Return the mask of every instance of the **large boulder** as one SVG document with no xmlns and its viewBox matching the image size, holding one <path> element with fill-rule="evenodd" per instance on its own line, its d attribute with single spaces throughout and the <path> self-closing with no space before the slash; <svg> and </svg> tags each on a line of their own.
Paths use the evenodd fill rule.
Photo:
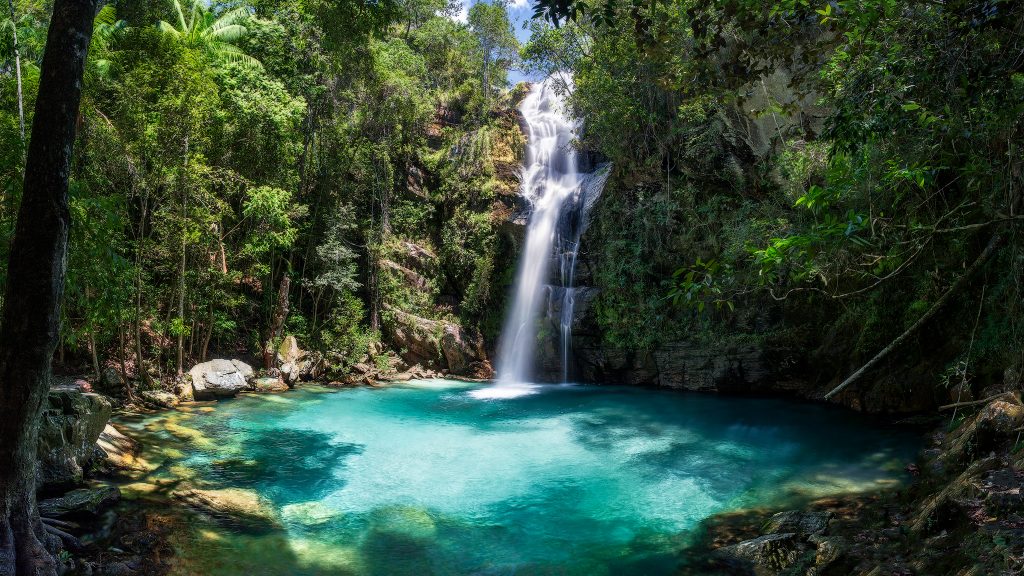
<svg viewBox="0 0 1024 576">
<path fill-rule="evenodd" d="M 1007 393 L 1000 399 L 994 400 L 988 404 L 972 419 L 958 428 L 945 442 L 945 451 L 937 461 L 938 465 L 951 471 L 959 470 L 977 458 L 985 456 L 999 444 L 1015 437 L 1019 428 L 1024 422 L 1024 407 L 1015 395 Z"/>
<path fill-rule="evenodd" d="M 96 454 L 96 442 L 109 420 L 112 408 L 110 402 L 103 396 L 91 393 L 84 393 L 72 388 L 56 388 L 49 392 L 40 425 L 37 452 L 39 463 L 37 481 L 39 488 L 45 491 L 72 487 L 82 482 L 84 472 Z"/>
<path fill-rule="evenodd" d="M 254 377 L 254 372 L 251 366 L 239 360 L 214 359 L 194 366 L 189 372 L 191 380 L 191 389 L 182 394 L 184 399 L 207 400 L 233 397 L 242 391 L 251 390 L 250 380 Z"/>
</svg>

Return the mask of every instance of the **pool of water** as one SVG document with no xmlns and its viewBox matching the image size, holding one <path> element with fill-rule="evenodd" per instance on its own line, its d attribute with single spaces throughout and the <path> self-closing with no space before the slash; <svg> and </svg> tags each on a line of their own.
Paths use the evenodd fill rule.
<svg viewBox="0 0 1024 576">
<path fill-rule="evenodd" d="M 790 501 L 878 488 L 900 482 L 917 445 L 913 434 L 867 422 L 849 413 L 812 405 L 772 400 L 729 398 L 623 387 L 537 386 L 525 394 L 488 394 L 485 385 L 435 380 L 377 389 L 330 390 L 311 387 L 280 395 L 262 395 L 120 421 L 146 442 L 148 470 L 121 487 L 128 497 L 168 502 L 188 516 L 191 529 L 177 543 L 176 571 L 182 574 L 349 574 L 353 575 L 504 574 L 673 574 L 699 521 L 717 513 L 751 507 L 784 506 Z M 187 510 L 172 494 L 187 488 L 210 489 L 238 488 L 257 499 L 271 522 L 259 528 Z"/>
</svg>

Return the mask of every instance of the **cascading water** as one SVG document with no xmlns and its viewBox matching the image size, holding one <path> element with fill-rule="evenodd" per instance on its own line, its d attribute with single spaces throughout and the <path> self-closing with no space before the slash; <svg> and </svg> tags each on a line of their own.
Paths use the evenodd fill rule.
<svg viewBox="0 0 1024 576">
<path fill-rule="evenodd" d="M 476 397 L 513 397 L 531 392 L 538 320 L 545 290 L 561 299 L 560 327 L 563 382 L 568 377 L 572 316 L 576 289 L 573 284 L 579 240 L 585 226 L 586 210 L 593 202 L 593 175 L 581 171 L 579 159 L 572 142 L 579 123 L 565 115 L 563 99 L 548 81 L 534 84 L 519 108 L 526 123 L 527 139 L 522 177 L 522 195 L 530 203 L 531 211 L 513 295 L 513 303 L 499 343 L 498 384 L 494 387 L 473 391 Z M 552 276 L 552 256 L 556 251 L 558 256 L 560 286 L 548 286 Z M 596 188 L 599 195 L 605 177 L 600 177 Z"/>
</svg>

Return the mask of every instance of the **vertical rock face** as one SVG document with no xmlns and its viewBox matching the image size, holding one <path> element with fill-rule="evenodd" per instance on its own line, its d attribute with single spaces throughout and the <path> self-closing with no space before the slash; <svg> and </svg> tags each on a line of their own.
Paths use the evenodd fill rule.
<svg viewBox="0 0 1024 576">
<path fill-rule="evenodd" d="M 42 417 L 39 434 L 38 451 L 39 465 L 37 479 L 38 488 L 45 491 L 67 488 L 82 482 L 84 469 L 88 467 L 96 451 L 96 442 L 110 418 L 112 407 L 107 399 L 97 394 L 82 392 L 68 388 L 59 388 L 50 391 Z"/>
</svg>

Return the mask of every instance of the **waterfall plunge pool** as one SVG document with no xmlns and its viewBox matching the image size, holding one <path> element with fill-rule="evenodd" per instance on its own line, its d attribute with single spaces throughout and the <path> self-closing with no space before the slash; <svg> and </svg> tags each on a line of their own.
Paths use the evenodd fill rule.
<svg viewBox="0 0 1024 576">
<path fill-rule="evenodd" d="M 517 574 L 673 574 L 699 521 L 718 513 L 753 507 L 776 507 L 821 496 L 877 489 L 899 483 L 919 441 L 912 432 L 878 426 L 854 415 L 820 406 L 776 400 L 729 398 L 627 387 L 539 385 L 522 395 L 480 394 L 488 386 L 434 379 L 377 389 L 330 390 L 311 386 L 282 395 L 251 395 L 117 422 L 146 444 L 143 459 L 151 469 L 121 486 L 125 495 L 179 514 L 187 528 L 174 535 L 176 574 L 512 575 Z M 259 526 L 192 509 L 173 496 L 193 488 L 246 501 L 235 506 L 262 518 Z"/>
</svg>

